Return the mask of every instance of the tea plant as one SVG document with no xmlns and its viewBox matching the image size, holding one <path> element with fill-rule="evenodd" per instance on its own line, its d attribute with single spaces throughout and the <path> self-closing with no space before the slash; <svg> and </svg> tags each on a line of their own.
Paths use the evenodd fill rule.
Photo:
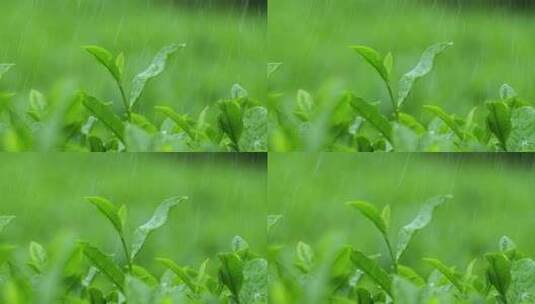
<svg viewBox="0 0 535 304">
<path fill-rule="evenodd" d="M 119 102 L 106 102 L 83 91 L 77 94 L 73 99 L 63 103 L 50 101 L 41 93 L 35 90 L 30 91 L 27 109 L 21 109 L 12 102 L 13 94 L 0 94 L 0 149 L 17 151 L 36 150 L 115 151 L 141 152 L 146 151 L 237 151 L 254 152 L 267 150 L 267 109 L 257 101 L 249 97 L 248 91 L 236 83 L 232 88 L 229 97 L 221 100 L 213 107 L 207 107 L 195 118 L 175 112 L 172 108 L 165 106 L 156 106 L 152 114 L 160 118 L 158 122 L 152 120 L 140 113 L 139 108 L 146 85 L 165 70 L 168 60 L 186 45 L 182 44 L 173 44 L 162 49 L 147 68 L 135 76 L 128 88 L 124 71 L 125 57 L 123 53 L 115 55 L 103 48 L 96 46 L 87 46 L 83 48 L 101 65 L 107 70 L 117 88 L 120 98 Z M 12 65 L 2 64 L 0 68 L 0 77 L 10 69 Z"/>
<path fill-rule="evenodd" d="M 76 242 L 62 241 L 57 252 L 49 252 L 41 245 L 35 242 L 30 243 L 28 260 L 26 264 L 18 264 L 18 259 L 12 256 L 16 247 L 4 245 L 0 246 L 0 302 L 5 303 L 145 303 L 267 303 L 267 261 L 259 257 L 250 250 L 246 241 L 237 235 L 232 241 L 231 251 L 218 254 L 217 268 L 207 258 L 199 267 L 180 266 L 170 259 L 164 258 L 155 258 L 166 270 L 159 276 L 139 263 L 137 257 L 149 236 L 166 223 L 172 209 L 188 198 L 184 197 L 175 197 L 164 200 L 155 211 L 150 219 L 129 234 L 127 228 L 127 210 L 125 205 L 118 206 L 101 197 L 90 197 L 86 199 L 96 207 L 109 222 L 117 235 L 122 251 L 110 256 L 89 242 L 83 241 Z M 0 231 L 14 219 L 12 216 L 1 216 L 0 221 Z"/>
<path fill-rule="evenodd" d="M 422 108 L 434 118 L 427 124 L 423 123 L 410 114 L 403 111 L 403 106 L 409 101 L 412 90 L 417 81 L 431 72 L 437 56 L 453 45 L 453 43 L 439 43 L 430 47 L 424 52 L 416 66 L 402 76 L 395 91 L 393 84 L 393 65 L 394 59 L 391 52 L 384 56 L 372 48 L 358 45 L 350 47 L 369 64 L 381 78 L 388 94 L 391 110 L 389 115 L 383 113 L 378 103 L 366 100 L 350 92 L 345 93 L 334 105 L 316 102 L 311 94 L 303 90 L 297 92 L 296 104 L 289 110 L 277 104 L 283 94 L 279 93 L 272 94 L 272 131 L 270 137 L 270 148 L 276 151 L 301 150 L 358 151 L 362 152 L 383 151 L 505 151 L 535 151 L 535 108 L 527 102 L 519 98 L 512 87 L 505 84 L 500 89 L 500 98 L 474 108 L 464 117 L 459 117 L 446 111 L 436 105 L 426 105 Z M 280 68 L 280 64 L 271 64 L 268 72 L 271 77 Z"/>
<path fill-rule="evenodd" d="M 271 270 L 270 295 L 273 303 L 395 303 L 403 304 L 436 303 L 535 303 L 535 261 L 519 252 L 512 240 L 507 237 L 501 237 L 499 244 L 499 250 L 475 259 L 463 270 L 448 266 L 436 258 L 422 258 L 432 271 L 426 276 L 404 263 L 402 258 L 407 254 L 411 254 L 409 245 L 417 233 L 430 224 L 435 210 L 452 196 L 437 196 L 427 201 L 413 220 L 399 230 L 396 244 L 391 235 L 391 209 L 388 205 L 381 210 L 367 202 L 360 201 L 348 202 L 349 206 L 355 209 L 374 225 L 384 241 L 389 262 L 384 263 L 380 254 L 367 254 L 349 245 L 338 248 L 329 244 L 324 251 L 315 252 L 312 247 L 302 242 L 297 243 L 293 258 L 287 255 L 284 247 L 271 241 L 270 266 Z M 277 223 L 282 219 L 278 216 Z"/>
</svg>

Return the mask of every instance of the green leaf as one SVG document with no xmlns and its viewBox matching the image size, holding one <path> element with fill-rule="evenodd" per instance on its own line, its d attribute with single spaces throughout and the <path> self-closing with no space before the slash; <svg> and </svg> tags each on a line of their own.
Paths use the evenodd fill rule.
<svg viewBox="0 0 535 304">
<path fill-rule="evenodd" d="M 124 140 L 127 152 L 150 152 L 152 147 L 152 136 L 142 128 L 137 126 L 133 124 L 127 123 L 125 127 L 124 136 Z"/>
<path fill-rule="evenodd" d="M 246 262 L 243 268 L 243 284 L 239 295 L 240 299 L 240 303 L 257 304 L 268 304 L 268 263 L 265 259 L 257 258 Z"/>
<path fill-rule="evenodd" d="M 16 216 L 0 216 L 0 233 L 15 217 Z"/>
<path fill-rule="evenodd" d="M 280 223 L 284 215 L 278 214 L 274 215 L 268 215 L 267 218 L 267 224 L 266 228 L 267 230 L 267 234 L 270 235 L 275 226 L 279 223 Z"/>
<path fill-rule="evenodd" d="M 395 299 L 395 303 L 400 304 L 414 304 L 421 303 L 420 298 L 420 289 L 408 280 L 402 277 L 398 276 L 394 276 L 393 280 L 392 287 L 393 298 Z"/>
<path fill-rule="evenodd" d="M 241 107 L 239 103 L 235 100 L 223 100 L 218 102 L 218 105 L 221 112 L 218 117 L 218 122 L 220 127 L 227 136 L 229 137 L 233 144 L 235 149 L 239 151 L 239 142 L 241 135 L 243 131 L 243 115 Z"/>
<path fill-rule="evenodd" d="M 115 229 L 122 237 L 123 234 L 123 228 L 121 218 L 119 215 L 119 210 L 114 204 L 107 200 L 101 197 L 86 197 L 86 200 L 95 206 L 96 206 L 99 211 L 108 219 Z"/>
<path fill-rule="evenodd" d="M 43 246 L 36 242 L 31 241 L 29 248 L 30 260 L 30 261 L 33 266 L 39 270 L 42 270 L 42 268 L 46 263 L 48 259 L 48 256 L 46 251 Z"/>
<path fill-rule="evenodd" d="M 173 44 L 162 48 L 153 60 L 149 67 L 142 72 L 135 76 L 132 82 L 132 86 L 131 93 L 129 99 L 129 107 L 132 108 L 140 98 L 146 85 L 148 81 L 156 77 L 162 73 L 165 69 L 168 60 L 176 51 L 185 47 L 185 44 Z"/>
<path fill-rule="evenodd" d="M 232 251 L 239 254 L 241 252 L 245 252 L 249 249 L 249 245 L 245 239 L 238 235 L 236 235 L 232 240 Z"/>
<path fill-rule="evenodd" d="M 158 279 L 153 275 L 146 269 L 145 268 L 138 265 L 133 265 L 132 268 L 132 275 L 144 282 L 146 284 L 152 287 L 156 287 L 159 283 Z"/>
<path fill-rule="evenodd" d="M 373 205 L 367 202 L 363 201 L 351 201 L 346 204 L 350 206 L 355 208 L 363 215 L 370 220 L 383 235 L 387 235 L 387 224 L 384 219 L 381 215 L 380 211 Z"/>
<path fill-rule="evenodd" d="M 392 284 L 392 280 L 388 273 L 375 261 L 369 258 L 359 251 L 358 250 L 354 250 L 351 255 L 351 259 L 355 265 L 357 267 L 363 271 L 368 275 L 387 293 L 392 296 L 391 290 Z"/>
<path fill-rule="evenodd" d="M 357 45 L 349 47 L 354 50 L 361 56 L 376 70 L 384 81 L 388 83 L 389 77 L 389 73 L 387 69 L 384 64 L 384 60 L 380 54 L 375 50 L 369 47 L 360 45 Z"/>
<path fill-rule="evenodd" d="M 190 277 L 185 269 L 179 266 L 173 261 L 169 259 L 163 258 L 157 258 L 156 260 L 177 275 L 192 292 L 196 292 L 197 288 L 197 287 L 192 278 Z"/>
<path fill-rule="evenodd" d="M 268 110 L 263 107 L 257 106 L 245 110 L 243 114 L 243 131 L 239 141 L 240 151 L 247 152 L 260 152 L 267 151 L 268 123 Z"/>
<path fill-rule="evenodd" d="M 500 89 L 500 97 L 502 100 L 506 100 L 508 99 L 517 97 L 517 93 L 516 92 L 511 86 L 507 84 L 503 84 Z"/>
<path fill-rule="evenodd" d="M 460 127 L 455 120 L 454 116 L 447 113 L 441 108 L 437 106 L 429 105 L 424 105 L 424 109 L 434 114 L 438 117 L 456 134 L 459 139 L 463 140 L 464 138 L 463 132 Z"/>
<path fill-rule="evenodd" d="M 391 52 L 390 52 L 384 57 L 383 64 L 388 75 L 390 76 L 392 72 L 393 64 L 394 61 L 393 56 Z"/>
<path fill-rule="evenodd" d="M 218 255 L 221 262 L 221 266 L 219 270 L 219 277 L 221 282 L 228 288 L 235 298 L 239 298 L 239 294 L 243 284 L 244 279 L 243 272 L 243 262 L 237 254 L 233 253 L 223 253 Z"/>
<path fill-rule="evenodd" d="M 165 200 L 158 206 L 153 215 L 147 222 L 140 226 L 135 230 L 132 243 L 130 259 L 134 260 L 137 255 L 140 251 L 149 235 L 155 230 L 163 226 L 167 222 L 168 216 L 170 211 L 181 202 L 187 199 L 187 197 L 173 197 Z"/>
<path fill-rule="evenodd" d="M 392 136 L 392 143 L 394 148 L 396 152 L 417 152 L 420 148 L 420 138 L 416 132 L 410 128 L 402 124 L 398 123 L 393 123 Z"/>
<path fill-rule="evenodd" d="M 186 132 L 191 139 L 196 139 L 195 128 L 195 122 L 187 115 L 182 115 L 175 112 L 172 108 L 164 106 L 156 106 L 155 109 L 168 117 L 174 121 L 180 128 Z"/>
<path fill-rule="evenodd" d="M 314 101 L 312 95 L 306 91 L 300 89 L 297 93 L 297 101 L 296 108 L 294 112 L 294 116 L 295 115 L 301 120 L 305 122 L 310 121 L 315 107 Z"/>
<path fill-rule="evenodd" d="M 125 279 L 125 297 L 128 304 L 140 304 L 153 303 L 153 289 L 149 286 L 143 281 L 136 277 L 129 275 L 127 275 Z"/>
<path fill-rule="evenodd" d="M 84 106 L 90 111 L 107 127 L 122 141 L 124 141 L 125 126 L 119 117 L 115 115 L 111 109 L 110 105 L 102 102 L 94 97 L 81 93 L 80 97 Z"/>
<path fill-rule="evenodd" d="M 297 245 L 296 250 L 296 265 L 299 269 L 305 273 L 309 273 L 312 268 L 314 261 L 314 253 L 312 249 L 309 245 L 305 243 L 300 241 Z"/>
<path fill-rule="evenodd" d="M 408 224 L 403 227 L 400 231 L 398 236 L 398 240 L 395 260 L 397 263 L 407 248 L 412 239 L 417 232 L 427 226 L 432 220 L 433 212 L 435 208 L 441 205 L 453 197 L 450 195 L 445 195 L 443 196 L 437 196 L 432 198 L 428 200 L 420 210 L 416 217 Z"/>
<path fill-rule="evenodd" d="M 283 64 L 279 62 L 275 62 L 273 63 L 268 63 L 267 66 L 267 78 L 270 79 L 273 74 L 278 70 L 279 70 L 282 65 Z"/>
<path fill-rule="evenodd" d="M 512 111 L 511 120 L 512 124 L 510 133 L 507 140 L 507 146 L 510 151 L 519 152 L 531 152 L 535 151 L 535 108 L 531 107 L 520 107 Z"/>
<path fill-rule="evenodd" d="M 46 114 L 46 110 L 48 105 L 45 98 L 43 94 L 36 90 L 32 90 L 30 91 L 29 100 L 29 107 L 28 114 L 30 114 L 36 121 L 40 121 L 44 116 Z"/>
<path fill-rule="evenodd" d="M 528 258 L 524 258 L 513 262 L 511 268 L 511 282 L 510 287 L 508 291 L 508 298 L 510 299 L 510 303 L 535 303 L 535 261 Z"/>
<path fill-rule="evenodd" d="M 398 107 L 402 105 L 410 93 L 416 80 L 428 74 L 432 70 L 434 63 L 435 57 L 454 44 L 451 42 L 447 42 L 445 43 L 439 43 L 432 46 L 425 50 L 420 59 L 419 63 L 410 71 L 404 75 L 402 77 L 399 84 L 398 99 L 397 101 Z"/>
<path fill-rule="evenodd" d="M 499 292 L 503 299 L 506 299 L 506 295 L 511 283 L 512 278 L 511 273 L 511 263 L 503 253 L 493 253 L 489 254 L 485 254 L 485 258 L 489 264 L 487 270 L 487 277 L 491 285 L 495 287 L 498 292 Z"/>
<path fill-rule="evenodd" d="M 424 279 L 413 269 L 407 266 L 398 264 L 397 267 L 398 275 L 408 280 L 414 284 L 419 287 L 423 287 L 426 283 Z"/>
<path fill-rule="evenodd" d="M 110 257 L 101 252 L 98 248 L 93 247 L 87 243 L 82 243 L 83 253 L 89 260 L 92 264 L 109 278 L 120 290 L 124 290 L 124 284 L 125 276 L 118 265 L 115 264 Z"/>
<path fill-rule="evenodd" d="M 499 248 L 501 252 L 507 255 L 509 253 L 516 251 L 517 247 L 513 240 L 506 236 L 502 236 L 499 241 Z"/>
<path fill-rule="evenodd" d="M 247 90 L 240 85 L 238 84 L 233 84 L 233 86 L 231 88 L 231 97 L 232 99 L 236 99 L 247 98 L 249 94 Z"/>
<path fill-rule="evenodd" d="M 118 83 L 121 82 L 121 69 L 117 66 L 116 62 L 116 58 L 107 50 L 103 48 L 98 46 L 93 46 L 91 45 L 82 47 L 89 53 L 109 71 L 112 76 Z M 118 60 L 119 63 L 122 60 Z"/>
<path fill-rule="evenodd" d="M 428 263 L 440 272 L 462 293 L 464 292 L 464 288 L 463 284 L 461 280 L 461 275 L 458 273 L 453 269 L 443 264 L 440 260 L 433 258 L 424 258 L 424 261 Z"/>
<path fill-rule="evenodd" d="M 9 71 L 14 65 L 15 64 L 0 64 L 0 80 L 2 79 L 3 75 Z"/>
<path fill-rule="evenodd" d="M 507 141 L 511 132 L 512 127 L 511 116 L 511 111 L 509 107 L 505 102 L 501 101 L 496 101 L 494 102 L 487 102 L 487 108 L 489 111 L 486 121 L 489 128 L 499 141 L 503 149 L 507 152 Z"/>
<path fill-rule="evenodd" d="M 376 106 L 369 103 L 360 98 L 350 94 L 347 95 L 351 105 L 357 113 L 373 125 L 388 141 L 392 142 L 392 126 L 386 117 L 381 114 Z"/>
</svg>

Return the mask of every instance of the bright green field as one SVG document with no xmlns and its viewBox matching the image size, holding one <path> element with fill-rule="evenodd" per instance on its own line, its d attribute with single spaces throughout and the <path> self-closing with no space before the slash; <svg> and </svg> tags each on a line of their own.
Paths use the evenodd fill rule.
<svg viewBox="0 0 535 304">
<path fill-rule="evenodd" d="M 260 99 L 264 91 L 265 59 L 262 45 L 265 40 L 265 18 L 251 15 L 238 10 L 217 10 L 213 8 L 187 9 L 173 5 L 167 0 L 82 0 L 76 1 L 54 0 L 4 0 L 0 5 L 1 16 L 0 21 L 0 63 L 16 63 L 15 67 L 1 80 L 0 89 L 17 93 L 16 99 L 25 100 L 31 88 L 41 91 L 55 101 L 69 98 L 80 88 L 104 100 L 114 100 L 119 106 L 119 95 L 111 76 L 80 46 L 96 44 L 106 48 L 115 53 L 124 52 L 126 59 L 125 71 L 129 80 L 146 67 L 160 48 L 173 43 L 187 43 L 187 48 L 179 52 L 163 75 L 149 85 L 141 102 L 143 112 L 149 111 L 154 104 L 168 104 L 180 112 L 190 113 L 195 116 L 207 105 L 212 105 L 219 99 L 229 97 L 232 84 L 238 83 L 249 90 L 251 96 Z"/>
<path fill-rule="evenodd" d="M 48 248 L 51 242 L 66 233 L 77 239 L 85 240 L 100 246 L 108 253 L 119 252 L 120 244 L 112 227 L 96 208 L 85 201 L 83 197 L 98 195 L 109 199 L 117 204 L 126 204 L 128 208 L 128 227 L 132 230 L 149 219 L 154 209 L 164 199 L 173 196 L 189 196 L 189 200 L 174 208 L 167 224 L 151 236 L 141 258 L 146 262 L 151 262 L 156 257 L 168 256 L 186 264 L 198 264 L 208 257 L 214 258 L 216 252 L 230 250 L 230 240 L 236 235 L 240 235 L 256 248 L 263 248 L 265 240 L 265 161 L 259 156 L 253 161 L 240 161 L 240 156 L 219 154 L 194 155 L 185 153 L 176 155 L 138 154 L 111 155 L 85 154 L 0 154 L 0 214 L 17 216 L 1 236 L 2 242 L 19 246 L 19 257 L 26 256 L 29 241 L 38 241 Z"/>
<path fill-rule="evenodd" d="M 451 194 L 455 197 L 445 205 L 436 210 L 432 223 L 417 235 L 402 263 L 417 267 L 424 265 L 419 260 L 424 257 L 438 257 L 448 264 L 465 267 L 470 260 L 486 252 L 496 250 L 501 236 L 506 235 L 515 240 L 521 250 L 528 254 L 535 251 L 535 238 L 531 229 L 535 215 L 535 209 L 533 203 L 535 179 L 535 162 L 531 156 L 515 156 L 494 156 L 481 154 L 472 156 L 449 154 L 432 155 L 399 153 L 382 155 L 337 153 L 312 154 L 295 153 L 288 154 L 274 153 L 269 155 L 269 212 L 283 214 L 285 218 L 277 233 L 277 240 L 293 249 L 297 241 L 303 241 L 315 247 L 329 236 L 335 235 L 341 238 L 333 248 L 338 248 L 343 244 L 350 244 L 368 254 L 381 253 L 385 260 L 388 255 L 379 233 L 371 223 L 355 210 L 345 205 L 346 201 L 365 200 L 381 208 L 387 204 L 391 204 L 394 239 L 400 227 L 411 221 L 425 200 L 436 195 Z"/>
<path fill-rule="evenodd" d="M 316 102 L 330 102 L 339 97 L 342 91 L 350 90 L 370 101 L 381 100 L 386 110 L 390 108 L 385 88 L 375 71 L 347 46 L 359 44 L 370 46 L 385 54 L 390 50 L 394 56 L 394 76 L 396 86 L 400 77 L 414 66 L 425 48 L 437 42 L 453 41 L 456 45 L 438 58 L 435 68 L 429 76 L 418 83 L 412 95 L 406 103 L 404 110 L 419 117 L 421 104 L 436 104 L 451 112 L 464 115 L 473 107 L 498 96 L 498 90 L 503 83 L 511 84 L 523 98 L 530 100 L 535 99 L 535 87 L 533 81 L 535 74 L 535 63 L 532 59 L 535 48 L 535 19 L 532 14 L 515 12 L 501 8 L 465 8 L 440 5 L 441 1 L 418 1 L 427 5 L 417 5 L 415 1 L 401 0 L 378 1 L 370 0 L 297 0 L 293 1 L 273 0 L 270 4 L 269 35 L 270 43 L 269 61 L 282 62 L 283 66 L 273 77 L 271 84 L 273 91 L 285 93 L 285 104 L 294 103 L 297 89 L 304 89 L 316 95 Z M 430 119 L 430 115 L 425 113 L 424 119 Z"/>
</svg>

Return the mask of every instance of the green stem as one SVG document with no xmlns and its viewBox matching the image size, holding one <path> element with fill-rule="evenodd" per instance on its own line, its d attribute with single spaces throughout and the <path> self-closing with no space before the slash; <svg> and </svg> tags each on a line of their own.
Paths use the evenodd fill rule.
<svg viewBox="0 0 535 304">
<path fill-rule="evenodd" d="M 393 249 L 389 240 L 386 234 L 383 235 L 383 236 L 389 252 L 390 257 L 392 261 L 394 271 L 396 274 L 398 270 L 397 267 L 397 263 L 396 259 L 394 255 Z"/>
<path fill-rule="evenodd" d="M 128 119 L 130 120 L 131 114 L 131 110 L 126 96 L 125 91 L 121 83 L 118 80 L 117 84 L 120 91 L 123 104 L 125 108 Z"/>
<path fill-rule="evenodd" d="M 398 106 L 394 98 L 393 92 L 391 87 L 389 83 L 387 82 L 386 81 L 386 85 L 390 99 L 394 112 L 394 114 L 396 121 L 399 121 L 399 111 Z"/>
<path fill-rule="evenodd" d="M 129 271 L 132 271 L 132 263 L 130 259 L 130 256 L 128 248 L 126 242 L 125 238 L 121 235 L 120 238 L 124 253 L 126 258 Z"/>
</svg>

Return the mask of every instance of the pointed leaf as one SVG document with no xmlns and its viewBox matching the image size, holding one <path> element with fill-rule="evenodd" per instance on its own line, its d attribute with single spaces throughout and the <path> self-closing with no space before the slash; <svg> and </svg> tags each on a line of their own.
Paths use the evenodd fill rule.
<svg viewBox="0 0 535 304">
<path fill-rule="evenodd" d="M 369 258 L 359 251 L 355 250 L 351 254 L 351 259 L 356 266 L 363 271 L 369 276 L 386 292 L 390 295 L 392 295 L 391 290 L 392 280 L 388 273 L 375 261 Z"/>
<path fill-rule="evenodd" d="M 2 76 L 11 69 L 14 65 L 15 64 L 0 64 L 0 79 L 2 79 Z"/>
<path fill-rule="evenodd" d="M 119 69 L 116 64 L 116 61 L 113 55 L 107 50 L 101 47 L 97 46 L 84 46 L 83 48 L 89 53 L 94 56 L 94 58 L 104 66 L 109 71 L 112 76 L 117 82 L 121 82 L 121 74 Z"/>
<path fill-rule="evenodd" d="M 94 97 L 81 93 L 80 97 L 85 107 L 90 111 L 107 127 L 122 141 L 124 141 L 124 135 L 125 127 L 123 123 L 119 117 L 114 114 L 109 105 L 102 102 Z"/>
<path fill-rule="evenodd" d="M 137 255 L 140 251 L 149 235 L 155 230 L 163 226 L 167 221 L 169 212 L 176 206 L 181 202 L 187 199 L 187 197 L 173 197 L 163 201 L 157 208 L 154 213 L 152 217 L 144 224 L 140 226 L 135 230 L 133 240 L 132 242 L 131 255 L 130 257 L 133 261 Z"/>
<path fill-rule="evenodd" d="M 424 105 L 424 109 L 434 114 L 438 117 L 456 134 L 458 138 L 462 140 L 464 138 L 463 133 L 460 127 L 455 120 L 454 116 L 447 113 L 441 108 L 437 106 L 428 105 Z"/>
<path fill-rule="evenodd" d="M 314 253 L 312 249 L 309 245 L 305 243 L 300 241 L 297 245 L 296 250 L 296 266 L 300 269 L 305 273 L 311 272 L 310 271 L 313 265 L 314 259 Z"/>
<path fill-rule="evenodd" d="M 383 235 L 387 235 L 387 225 L 384 220 L 379 211 L 375 206 L 367 202 L 363 201 L 353 201 L 346 204 L 355 208 L 363 215 L 370 220 Z"/>
<path fill-rule="evenodd" d="M 15 217 L 16 216 L 0 216 L 0 233 Z"/>
<path fill-rule="evenodd" d="M 148 81 L 156 77 L 161 74 L 164 70 L 166 66 L 167 61 L 176 51 L 185 47 L 185 44 L 173 44 L 162 48 L 153 60 L 149 67 L 142 72 L 136 75 L 132 82 L 132 86 L 131 93 L 129 99 L 129 107 L 132 108 L 141 96 L 146 85 Z"/>
<path fill-rule="evenodd" d="M 125 276 L 118 265 L 115 264 L 110 257 L 101 252 L 98 248 L 94 247 L 87 243 L 83 243 L 82 246 L 84 255 L 88 258 L 91 263 L 111 280 L 120 290 L 124 290 L 124 282 Z"/>
<path fill-rule="evenodd" d="M 225 253 L 217 255 L 221 262 L 221 266 L 219 272 L 219 276 L 221 281 L 231 292 L 237 299 L 243 284 L 244 279 L 243 272 L 243 262 L 237 254 L 233 253 Z"/>
<path fill-rule="evenodd" d="M 218 105 L 221 112 L 218 117 L 218 123 L 221 128 L 230 139 L 234 145 L 236 149 L 238 149 L 238 145 L 241 135 L 243 131 L 243 117 L 242 110 L 240 105 L 237 101 L 233 100 L 223 100 L 218 102 Z"/>
<path fill-rule="evenodd" d="M 107 200 L 101 197 L 86 197 L 86 200 L 92 204 L 97 207 L 97 208 L 110 222 L 118 233 L 121 235 L 123 234 L 123 227 L 121 219 L 119 215 L 118 208 L 114 204 Z"/>
<path fill-rule="evenodd" d="M 179 266 L 173 261 L 169 259 L 161 258 L 157 258 L 156 260 L 177 275 L 192 292 L 196 292 L 197 287 L 196 286 L 196 285 L 187 273 L 187 271 L 183 268 Z"/>
<path fill-rule="evenodd" d="M 402 105 L 410 93 L 414 84 L 419 78 L 423 77 L 428 74 L 432 70 L 434 62 L 435 57 L 454 44 L 451 42 L 446 42 L 433 45 L 426 50 L 421 57 L 419 63 L 410 71 L 403 76 L 400 81 L 399 86 L 398 99 L 397 101 L 398 107 Z"/>
<path fill-rule="evenodd" d="M 435 208 L 441 205 L 453 196 L 445 195 L 443 196 L 437 196 L 430 199 L 426 202 L 412 222 L 406 225 L 401 229 L 399 233 L 396 254 L 396 263 L 403 254 L 407 248 L 415 233 L 427 226 L 432 220 L 433 212 Z"/>
<path fill-rule="evenodd" d="M 464 288 L 463 283 L 462 283 L 460 274 L 459 274 L 449 267 L 443 264 L 440 260 L 432 258 L 424 258 L 424 261 L 428 263 L 440 272 L 462 293 L 464 292 Z"/>
<path fill-rule="evenodd" d="M 490 283 L 493 285 L 504 299 L 511 284 L 512 277 L 511 276 L 511 263 L 504 254 L 500 253 L 493 253 L 485 255 L 485 258 L 489 264 L 487 270 L 487 277 Z"/>
<path fill-rule="evenodd" d="M 392 126 L 386 117 L 381 114 L 376 106 L 369 103 L 360 98 L 350 94 L 347 95 L 351 105 L 358 114 L 364 118 L 374 126 L 388 141 L 392 142 Z"/>
<path fill-rule="evenodd" d="M 497 101 L 493 102 L 487 102 L 487 109 L 489 110 L 489 114 L 486 121 L 489 128 L 499 141 L 503 149 L 507 151 L 507 141 L 511 132 L 512 127 L 511 116 L 511 111 L 509 107 L 505 102 L 501 101 Z"/>
<path fill-rule="evenodd" d="M 36 242 L 31 241 L 29 248 L 30 258 L 31 262 L 40 269 L 45 265 L 48 259 L 47 253 L 43 246 Z"/>
<path fill-rule="evenodd" d="M 384 64 L 384 60 L 380 54 L 375 50 L 369 47 L 360 45 L 350 46 L 354 50 L 366 60 L 379 74 L 384 81 L 388 82 L 389 78 L 389 74 L 387 69 Z"/>
</svg>

